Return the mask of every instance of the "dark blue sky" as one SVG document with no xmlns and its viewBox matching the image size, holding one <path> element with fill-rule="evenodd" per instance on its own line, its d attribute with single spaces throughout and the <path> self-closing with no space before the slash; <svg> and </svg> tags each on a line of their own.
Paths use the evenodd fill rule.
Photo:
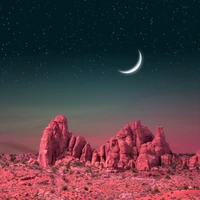
<svg viewBox="0 0 200 200">
<path fill-rule="evenodd" d="M 198 9 L 200 5 L 197 0 L 189 1 L 173 1 L 169 0 L 152 2 L 124 0 L 112 1 L 83 0 L 66 2 L 67 1 L 34 1 L 16 0 L 0 3 L 1 16 L 0 21 L 0 88 L 1 92 L 0 105 L 0 136 L 2 141 L 12 138 L 16 143 L 34 140 L 31 147 L 37 150 L 42 131 L 49 121 L 58 114 L 65 114 L 69 122 L 69 128 L 76 134 L 80 134 L 91 140 L 96 147 L 113 135 L 128 122 L 139 119 L 154 132 L 156 125 L 164 126 L 167 138 L 175 151 L 195 151 L 199 148 L 200 112 L 200 26 L 199 22 L 200 16 Z M 144 61 L 142 67 L 137 73 L 127 76 L 121 74 L 117 71 L 131 68 L 138 61 L 138 48 L 142 53 Z M 3 147 L 2 151 L 12 151 L 7 147 Z"/>
</svg>

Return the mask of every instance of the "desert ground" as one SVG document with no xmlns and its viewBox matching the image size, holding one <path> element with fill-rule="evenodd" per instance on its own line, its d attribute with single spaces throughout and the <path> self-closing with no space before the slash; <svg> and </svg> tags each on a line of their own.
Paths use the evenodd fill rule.
<svg viewBox="0 0 200 200">
<path fill-rule="evenodd" d="M 122 199 L 127 200 L 139 199 L 150 200 L 156 199 L 160 200 L 175 199 L 200 199 L 200 172 L 198 167 L 192 170 L 187 169 L 177 170 L 170 168 L 169 169 L 160 167 L 151 169 L 150 171 L 138 171 L 134 168 L 129 167 L 125 170 L 120 171 L 116 170 L 100 169 L 93 166 L 87 166 L 76 159 L 66 163 L 63 161 L 54 166 L 44 168 L 40 166 L 36 160 L 37 155 L 25 154 L 16 155 L 8 154 L 0 154 L 0 200 L 27 200 L 31 199 L 38 200 L 109 200 L 118 200 Z"/>
</svg>

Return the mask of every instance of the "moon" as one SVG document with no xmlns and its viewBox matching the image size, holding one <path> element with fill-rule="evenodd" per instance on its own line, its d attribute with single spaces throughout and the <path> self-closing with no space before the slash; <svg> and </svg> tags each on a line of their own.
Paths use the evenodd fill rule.
<svg viewBox="0 0 200 200">
<path fill-rule="evenodd" d="M 140 67 L 142 63 L 142 55 L 140 51 L 141 50 L 137 50 L 139 51 L 139 59 L 137 63 L 134 67 L 129 70 L 125 71 L 117 70 L 121 73 L 126 74 L 131 74 L 137 71 Z"/>
</svg>

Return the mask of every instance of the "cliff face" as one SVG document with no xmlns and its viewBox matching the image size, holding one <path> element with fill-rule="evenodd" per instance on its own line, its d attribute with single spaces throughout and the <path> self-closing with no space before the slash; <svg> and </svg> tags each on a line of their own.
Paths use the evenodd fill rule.
<svg viewBox="0 0 200 200">
<path fill-rule="evenodd" d="M 175 162 L 187 162 L 188 165 L 193 166 L 200 163 L 200 153 L 188 160 L 182 161 L 178 160 L 172 153 L 168 143 L 166 142 L 163 127 L 157 127 L 155 137 L 147 127 L 142 125 L 140 121 L 132 122 L 128 124 L 123 128 L 105 144 L 104 144 L 97 150 L 93 149 L 83 136 L 76 136 L 68 130 L 68 125 L 66 117 L 63 115 L 59 115 L 49 123 L 48 127 L 44 130 L 40 145 L 38 160 L 41 165 L 45 167 L 49 165 L 54 165 L 56 161 L 60 159 L 64 152 L 68 152 L 72 157 L 88 164 L 109 168 L 125 168 L 128 166 L 135 167 L 139 170 L 147 170 L 162 165 L 168 166 Z"/>
</svg>

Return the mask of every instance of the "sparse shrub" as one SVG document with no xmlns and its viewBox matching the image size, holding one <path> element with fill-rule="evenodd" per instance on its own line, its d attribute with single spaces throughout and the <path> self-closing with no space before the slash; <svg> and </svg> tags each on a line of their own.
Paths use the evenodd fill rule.
<svg viewBox="0 0 200 200">
<path fill-rule="evenodd" d="M 169 180 L 170 179 L 172 178 L 168 175 L 167 174 L 165 178 Z"/>
<path fill-rule="evenodd" d="M 129 184 L 126 183 L 125 187 L 128 188 Z"/>
<path fill-rule="evenodd" d="M 42 171 L 44 169 L 40 166 L 36 165 L 34 168 L 34 169 Z"/>
<path fill-rule="evenodd" d="M 122 178 L 125 179 L 126 177 L 124 173 L 122 173 Z"/>
<path fill-rule="evenodd" d="M 50 191 L 52 194 L 56 192 L 54 191 L 56 190 L 52 189 Z"/>
<path fill-rule="evenodd" d="M 92 173 L 92 171 L 91 167 L 88 167 L 85 171 L 85 173 Z"/>
<path fill-rule="evenodd" d="M 91 177 L 94 178 L 98 176 L 99 175 L 97 175 L 93 173 L 91 173 Z"/>
<path fill-rule="evenodd" d="M 32 184 L 30 183 L 28 183 L 28 186 L 32 186 Z"/>
<path fill-rule="evenodd" d="M 62 190 L 64 191 L 68 190 L 68 187 L 66 186 L 62 186 Z"/>
<path fill-rule="evenodd" d="M 130 166 L 126 166 L 125 170 L 126 169 L 127 170 L 131 170 L 131 167 Z"/>
<path fill-rule="evenodd" d="M 132 172 L 134 173 L 138 173 L 138 170 L 136 168 L 132 168 Z"/>
<path fill-rule="evenodd" d="M 142 185 L 143 186 L 148 184 L 143 182 Z"/>
<path fill-rule="evenodd" d="M 38 193 L 35 193 L 34 197 L 38 197 Z"/>
<path fill-rule="evenodd" d="M 83 163 L 79 161 L 74 161 L 73 165 L 76 166 L 80 167 L 84 167 L 85 166 L 84 163 Z"/>
<path fill-rule="evenodd" d="M 189 179 L 193 181 L 193 177 L 191 176 L 189 176 Z"/>
<path fill-rule="evenodd" d="M 199 190 L 200 189 L 199 186 L 194 186 L 192 187 L 196 190 Z"/>
<path fill-rule="evenodd" d="M 12 162 L 14 162 L 16 160 L 16 156 L 15 155 L 11 155 L 10 160 Z"/>
<path fill-rule="evenodd" d="M 49 184 L 49 180 L 45 180 L 37 183 L 40 185 L 48 185 Z"/>
<path fill-rule="evenodd" d="M 89 190 L 88 187 L 87 188 L 85 185 L 84 190 L 88 191 Z"/>
<path fill-rule="evenodd" d="M 55 175 L 51 174 L 49 175 L 51 179 L 54 179 L 54 176 Z"/>
<path fill-rule="evenodd" d="M 197 166 L 196 165 L 196 170 L 199 171 L 199 167 Z"/>
<path fill-rule="evenodd" d="M 56 173 L 58 169 L 55 165 L 53 168 L 52 166 L 52 172 L 55 173 Z"/>
<path fill-rule="evenodd" d="M 161 192 L 159 190 L 157 187 L 153 187 L 155 188 L 151 191 L 152 194 L 156 194 Z"/>
<path fill-rule="evenodd" d="M 35 165 L 39 166 L 39 165 L 38 161 L 35 161 L 34 164 Z"/>
<path fill-rule="evenodd" d="M 63 176 L 62 177 L 63 181 L 66 181 L 64 182 L 69 183 L 69 180 L 65 178 L 67 177 Z"/>
<path fill-rule="evenodd" d="M 64 164 L 62 161 L 61 163 L 56 166 L 59 168 L 65 165 Z"/>
<path fill-rule="evenodd" d="M 183 155 L 190 157 L 195 156 L 195 153 L 186 153 Z"/>
<path fill-rule="evenodd" d="M 168 169 L 167 172 L 169 175 L 171 173 L 170 169 Z"/>
<path fill-rule="evenodd" d="M 72 171 L 71 169 L 69 173 L 70 175 L 74 173 L 73 169 Z"/>
<path fill-rule="evenodd" d="M 86 184 L 91 185 L 92 185 L 92 182 L 89 182 Z"/>
<path fill-rule="evenodd" d="M 70 163 L 69 161 L 66 165 L 66 170 L 68 171 L 70 168 Z"/>
<path fill-rule="evenodd" d="M 177 165 L 176 163 L 172 163 L 171 166 L 172 169 L 176 169 Z"/>
<path fill-rule="evenodd" d="M 16 164 L 20 162 L 19 160 L 14 160 L 15 165 Z"/>
<path fill-rule="evenodd" d="M 184 190 L 187 190 L 188 188 L 187 184 L 186 186 L 185 184 L 183 187 Z"/>
<path fill-rule="evenodd" d="M 165 167 L 165 163 L 163 162 L 161 162 L 161 167 Z"/>
<path fill-rule="evenodd" d="M 77 188 L 74 186 L 72 186 L 72 189 L 75 190 Z"/>
<path fill-rule="evenodd" d="M 186 162 L 183 166 L 183 169 L 189 169 L 189 167 Z"/>
</svg>

